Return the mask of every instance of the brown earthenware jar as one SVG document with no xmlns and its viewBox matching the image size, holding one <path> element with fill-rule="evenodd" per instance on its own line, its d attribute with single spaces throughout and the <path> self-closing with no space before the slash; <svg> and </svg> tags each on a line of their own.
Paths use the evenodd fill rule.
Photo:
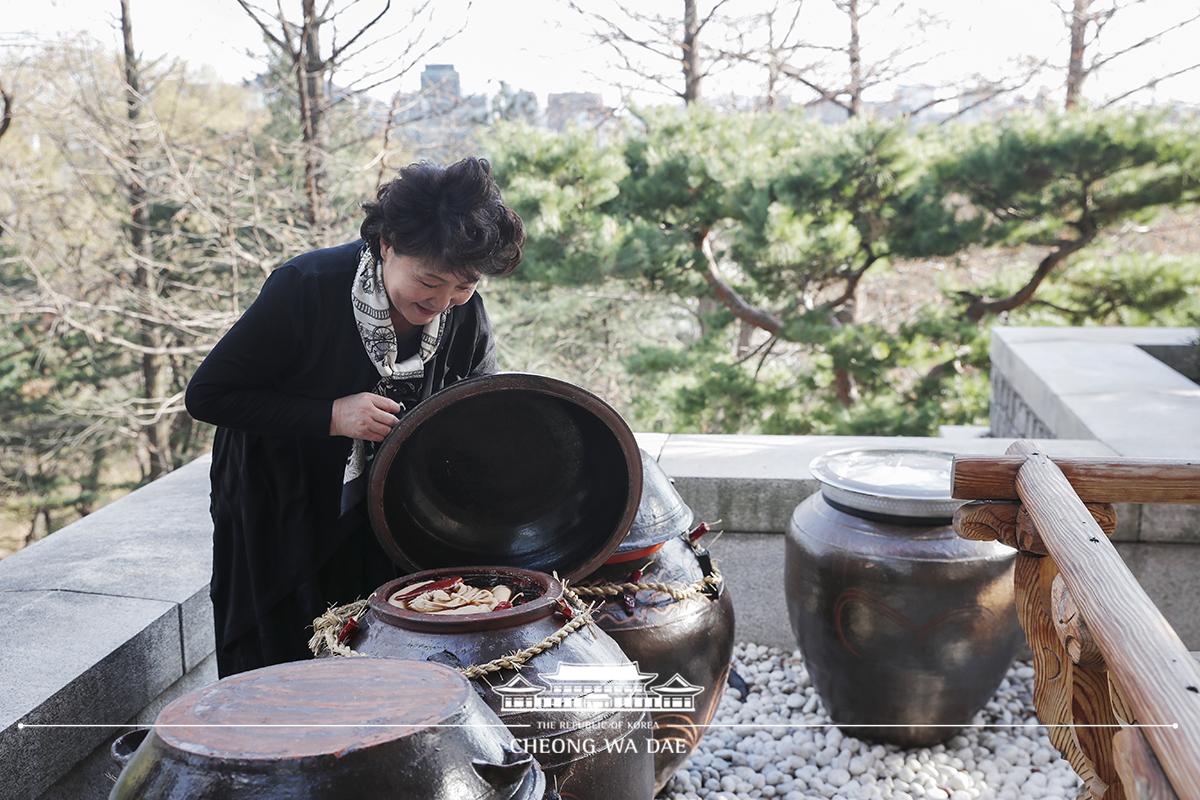
<svg viewBox="0 0 1200 800">
<path fill-rule="evenodd" d="M 646 710 L 631 708 L 607 687 L 556 684 L 558 676 L 584 668 L 603 667 L 604 680 L 619 680 L 634 667 L 615 641 L 595 624 L 587 624 L 525 661 L 520 670 L 504 669 L 473 679 L 477 692 L 546 771 L 549 787 L 566 799 L 650 798 L 653 793 L 653 761 L 649 717 Z M 369 656 L 435 661 L 458 667 L 477 666 L 539 644 L 561 629 L 568 619 L 562 615 L 563 584 L 546 574 L 510 567 L 454 567 L 419 572 L 381 586 L 369 599 L 369 610 L 359 621 L 357 631 L 345 641 L 355 651 Z M 425 580 L 441 580 L 453 576 L 477 586 L 506 585 L 526 599 L 511 609 L 475 614 L 442 615 L 407 611 L 387 601 L 400 588 Z M 554 688 L 577 688 L 580 694 L 564 691 L 561 698 L 552 697 Z"/>
<path fill-rule="evenodd" d="M 587 593 L 589 585 L 651 582 L 681 588 L 694 586 L 715 573 L 710 555 L 700 546 L 699 528 L 695 545 L 688 539 L 696 518 L 659 464 L 643 450 L 643 492 L 637 515 L 630 531 L 610 561 L 580 583 L 578 589 L 589 601 L 602 601 L 595 614 L 598 625 L 611 635 L 641 670 L 658 675 L 658 685 L 670 682 L 688 700 L 684 708 L 654 710 L 656 792 L 661 790 L 698 745 L 717 710 L 728 674 L 734 642 L 734 611 L 730 593 L 723 580 L 710 585 L 705 592 L 678 599 L 660 591 L 648 590 L 604 596 Z"/>
<path fill-rule="evenodd" d="M 532 756 L 514 745 L 511 734 L 478 697 L 466 679 L 450 668 L 430 663 L 359 658 L 283 664 L 237 674 L 179 697 L 160 712 L 152 730 L 127 734 L 114 743 L 113 754 L 126 763 L 110 795 L 111 800 L 354 800 L 365 797 L 441 800 L 539 800 L 545 791 L 545 776 Z M 133 753 L 121 755 L 131 737 L 145 737 Z"/>
<path fill-rule="evenodd" d="M 851 735 L 913 747 L 929 745 L 949 738 L 984 706 L 1007 672 L 1022 638 L 1015 614 L 1013 579 L 1015 551 L 997 543 L 968 541 L 957 536 L 950 522 L 957 503 L 949 498 L 950 454 L 895 450 L 836 451 L 814 461 L 812 471 L 823 487 L 797 507 L 787 529 L 785 563 L 785 586 L 790 620 L 816 689 L 833 721 Z"/>
</svg>

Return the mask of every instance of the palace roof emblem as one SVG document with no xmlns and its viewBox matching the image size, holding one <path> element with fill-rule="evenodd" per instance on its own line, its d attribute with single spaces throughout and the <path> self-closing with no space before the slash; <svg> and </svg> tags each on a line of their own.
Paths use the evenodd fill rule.
<svg viewBox="0 0 1200 800">
<path fill-rule="evenodd" d="M 703 687 L 692 685 L 677 673 L 660 684 L 652 685 L 658 673 L 642 673 L 636 662 L 622 664 L 581 664 L 561 663 L 555 672 L 541 675 L 537 684 L 518 674 L 506 683 L 491 688 L 501 699 L 501 711 L 537 710 L 566 711 L 584 709 L 670 710 L 695 711 L 695 696 L 704 691 Z"/>
</svg>

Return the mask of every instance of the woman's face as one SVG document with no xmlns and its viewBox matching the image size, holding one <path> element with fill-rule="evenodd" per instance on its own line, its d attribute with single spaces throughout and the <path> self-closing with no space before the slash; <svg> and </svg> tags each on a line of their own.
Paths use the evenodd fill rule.
<svg viewBox="0 0 1200 800">
<path fill-rule="evenodd" d="M 392 305 L 405 321 L 414 326 L 423 327 L 448 308 L 466 303 L 474 293 L 479 280 L 468 281 L 449 272 L 438 271 L 426 262 L 411 256 L 398 254 L 385 243 L 381 243 L 383 280 Z"/>
</svg>

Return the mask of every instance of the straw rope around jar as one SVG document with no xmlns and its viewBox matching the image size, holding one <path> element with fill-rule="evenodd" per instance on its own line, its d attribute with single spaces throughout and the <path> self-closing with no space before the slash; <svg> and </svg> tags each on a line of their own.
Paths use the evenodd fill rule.
<svg viewBox="0 0 1200 800">
<path fill-rule="evenodd" d="M 694 597 L 707 596 L 709 590 L 718 588 L 723 583 L 723 576 L 714 559 L 710 574 L 690 584 L 657 582 L 651 581 L 591 583 L 574 587 L 574 591 L 579 595 L 585 597 L 600 597 L 607 600 L 626 594 L 635 594 L 640 591 L 654 591 L 668 596 L 678 602 Z"/>
<path fill-rule="evenodd" d="M 481 664 L 462 667 L 457 670 L 468 679 L 472 679 L 508 669 L 518 671 L 532 658 L 556 646 L 572 633 L 593 622 L 591 614 L 593 606 L 585 604 L 579 595 L 563 581 L 563 596 L 574 613 L 563 626 L 536 644 Z M 313 634 L 307 645 L 315 657 L 324 652 L 345 657 L 366 656 L 341 642 L 341 633 L 348 623 L 353 623 L 354 627 L 369 608 L 369 600 L 358 600 L 348 604 L 330 608 L 313 622 Z"/>
</svg>

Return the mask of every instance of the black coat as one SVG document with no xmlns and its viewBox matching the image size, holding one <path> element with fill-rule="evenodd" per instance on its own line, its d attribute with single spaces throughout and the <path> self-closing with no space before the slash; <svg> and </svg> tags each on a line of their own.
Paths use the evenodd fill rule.
<svg viewBox="0 0 1200 800">
<path fill-rule="evenodd" d="M 254 655 L 226 661 L 221 674 L 303 657 L 306 625 L 328 605 L 348 602 L 366 595 L 395 572 L 370 532 L 364 503 L 340 514 L 343 473 L 352 441 L 329 435 L 333 400 L 373 389 L 381 378 L 362 346 L 352 311 L 350 292 L 362 241 L 303 254 L 271 273 L 253 304 L 211 351 L 190 381 L 186 395 L 186 408 L 195 419 L 219 426 L 213 444 L 211 511 L 214 523 L 213 575 L 211 584 L 218 657 L 235 642 L 250 637 Z M 412 380 L 408 399 L 422 399 L 465 376 L 495 371 L 494 340 L 482 299 L 476 293 L 467 304 L 452 309 L 438 350 L 425 366 L 423 380 Z"/>
</svg>

